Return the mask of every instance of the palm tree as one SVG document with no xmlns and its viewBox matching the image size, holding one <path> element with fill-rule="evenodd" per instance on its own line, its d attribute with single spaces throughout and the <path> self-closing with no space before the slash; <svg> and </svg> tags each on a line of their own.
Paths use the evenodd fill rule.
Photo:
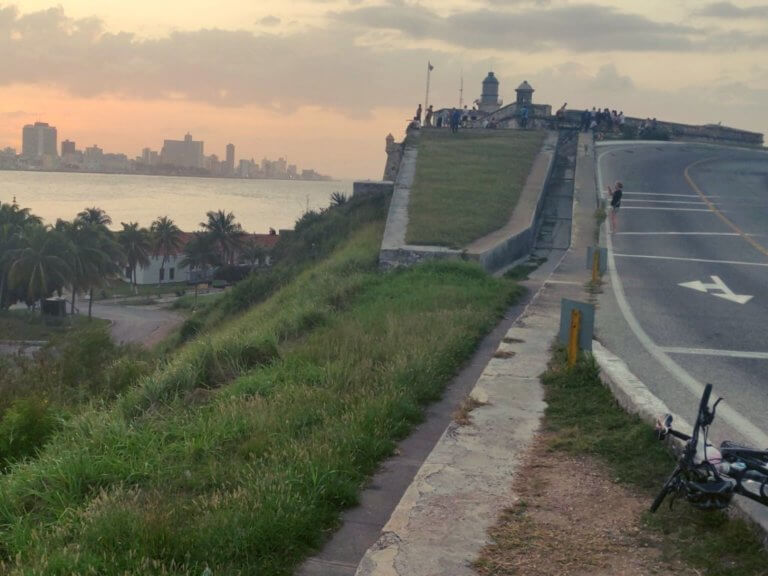
<svg viewBox="0 0 768 576">
<path fill-rule="evenodd" d="M 251 236 L 244 243 L 242 249 L 242 256 L 251 264 L 251 273 L 254 269 L 257 262 L 262 262 L 267 255 L 268 251 L 266 247 L 258 241 L 255 237 Z"/>
<path fill-rule="evenodd" d="M 178 265 L 183 268 L 196 268 L 202 270 L 204 276 L 209 267 L 218 265 L 219 259 L 213 239 L 209 234 L 197 232 L 184 248 L 184 256 Z M 196 308 L 198 293 L 198 283 L 195 281 L 195 298 L 193 308 Z"/>
<path fill-rule="evenodd" d="M 235 215 L 231 212 L 226 212 L 222 210 L 210 211 L 206 212 L 207 221 L 200 223 L 201 227 L 211 235 L 211 237 L 218 247 L 223 261 L 230 265 L 234 264 L 235 257 L 237 250 L 241 247 L 244 233 L 240 224 L 235 222 Z"/>
<path fill-rule="evenodd" d="M 127 223 L 121 222 L 123 229 L 118 236 L 118 241 L 122 247 L 125 254 L 130 274 L 130 278 L 134 293 L 137 293 L 137 281 L 136 274 L 138 266 L 148 267 L 150 263 L 150 254 L 152 250 L 152 245 L 149 234 L 146 228 L 139 228 L 138 223 L 134 222 Z"/>
<path fill-rule="evenodd" d="M 171 254 L 176 254 L 181 244 L 181 231 L 175 224 L 172 219 L 167 216 L 158 217 L 151 225 L 151 232 L 154 258 L 162 255 L 161 270 L 163 270 Z M 158 287 L 162 281 L 159 278 Z"/>
<path fill-rule="evenodd" d="M 9 204 L 0 202 L 0 309 L 8 307 L 15 298 L 10 293 L 8 276 L 12 262 L 11 258 L 17 248 L 21 248 L 21 236 L 23 231 L 27 226 L 42 225 L 41 219 L 31 214 L 28 208 L 20 209 L 14 198 L 13 203 Z"/>
<path fill-rule="evenodd" d="M 78 213 L 76 219 L 86 223 L 94 225 L 98 227 L 106 229 L 106 227 L 112 224 L 112 220 L 103 209 L 95 207 L 89 207 L 91 208 L 86 208 L 82 211 Z"/>
<path fill-rule="evenodd" d="M 90 286 L 97 281 L 101 262 L 107 258 L 106 254 L 101 251 L 99 234 L 102 232 L 94 226 L 76 218 L 73 222 L 58 220 L 55 229 L 66 239 L 65 258 L 70 270 L 70 287 L 72 292 L 71 301 L 71 314 L 75 315 L 76 305 L 76 298 L 78 291 Z"/>
<path fill-rule="evenodd" d="M 94 227 L 98 233 L 95 238 L 99 251 L 104 255 L 98 262 L 94 275 L 88 278 L 89 300 L 88 318 L 92 317 L 92 306 L 94 299 L 93 295 L 95 287 L 99 287 L 109 283 L 109 281 L 119 276 L 122 267 L 125 260 L 125 255 L 120 245 L 115 239 L 113 233 L 104 227 L 99 225 L 89 225 Z"/>
<path fill-rule="evenodd" d="M 64 252 L 65 242 L 62 238 L 60 233 L 42 225 L 30 225 L 25 228 L 21 236 L 21 247 L 14 250 L 11 256 L 11 263 L 8 275 L 11 287 L 22 289 L 26 303 L 30 305 L 38 301 L 42 304 L 43 300 L 56 290 L 60 290 L 64 286 L 69 283 L 71 271 L 66 261 Z"/>
</svg>

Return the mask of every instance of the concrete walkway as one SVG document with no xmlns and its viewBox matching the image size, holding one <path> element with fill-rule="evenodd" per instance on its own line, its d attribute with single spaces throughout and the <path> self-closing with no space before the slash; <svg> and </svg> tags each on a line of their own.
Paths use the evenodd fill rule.
<svg viewBox="0 0 768 576">
<path fill-rule="evenodd" d="M 473 575 L 472 563 L 487 540 L 486 531 L 495 524 L 499 513 L 514 503 L 517 497 L 511 490 L 511 476 L 517 472 L 521 456 L 532 439 L 544 410 L 543 393 L 539 379 L 550 357 L 549 348 L 558 331 L 561 298 L 587 300 L 586 282 L 590 279 L 585 264 L 585 251 L 593 236 L 595 203 L 593 163 L 579 161 L 575 177 L 573 243 L 553 272 L 545 278 L 532 278 L 544 283 L 523 314 L 508 331 L 497 356 L 488 363 L 471 394 L 481 405 L 472 412 L 473 424 L 462 428 L 452 424 L 444 432 L 395 510 L 377 542 L 369 549 L 356 571 L 357 576 L 400 576 Z M 579 143 L 579 155 L 592 155 L 591 142 L 584 138 Z"/>
</svg>

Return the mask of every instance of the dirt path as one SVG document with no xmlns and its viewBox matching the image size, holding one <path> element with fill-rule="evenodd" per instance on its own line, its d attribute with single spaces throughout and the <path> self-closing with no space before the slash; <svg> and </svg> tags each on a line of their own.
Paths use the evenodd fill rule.
<svg viewBox="0 0 768 576">
<path fill-rule="evenodd" d="M 116 304 L 109 304 L 94 302 L 92 314 L 96 317 L 111 321 L 110 333 L 115 343 L 139 343 L 146 347 L 150 347 L 158 343 L 184 320 L 183 315 L 155 306 L 131 306 Z"/>
<path fill-rule="evenodd" d="M 648 498 L 637 494 L 614 482 L 607 468 L 592 458 L 572 456 L 549 448 L 546 435 L 541 435 L 529 452 L 514 485 L 514 492 L 521 497 L 514 507 L 507 510 L 491 533 L 494 543 L 485 548 L 477 566 L 478 575 L 485 576 L 523 575 L 528 576 L 642 576 L 655 574 L 696 576 L 698 572 L 680 563 L 663 557 L 659 536 L 643 526 L 642 517 L 649 505 Z"/>
</svg>

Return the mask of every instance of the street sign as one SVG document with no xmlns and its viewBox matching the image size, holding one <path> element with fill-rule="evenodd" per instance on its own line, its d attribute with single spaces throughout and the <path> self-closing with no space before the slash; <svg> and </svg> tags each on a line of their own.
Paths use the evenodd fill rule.
<svg viewBox="0 0 768 576">
<path fill-rule="evenodd" d="M 679 284 L 680 286 L 709 294 L 739 304 L 744 304 L 750 301 L 754 297 L 750 295 L 740 295 L 736 294 L 717 276 L 710 276 L 712 283 L 706 283 L 698 280 Z"/>
</svg>

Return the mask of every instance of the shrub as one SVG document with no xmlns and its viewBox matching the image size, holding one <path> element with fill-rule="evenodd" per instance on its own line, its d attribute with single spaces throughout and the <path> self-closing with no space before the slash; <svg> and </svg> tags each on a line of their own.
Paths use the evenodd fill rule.
<svg viewBox="0 0 768 576">
<path fill-rule="evenodd" d="M 16 399 L 0 420 L 0 459 L 3 467 L 17 460 L 34 455 L 45 443 L 59 426 L 59 421 L 54 411 L 45 399 L 34 396 Z"/>
<path fill-rule="evenodd" d="M 193 317 L 186 320 L 182 325 L 180 331 L 180 337 L 182 342 L 188 341 L 195 337 L 199 333 L 203 326 L 203 321 L 197 317 Z"/>
<path fill-rule="evenodd" d="M 79 386 L 96 387 L 101 384 L 101 378 L 104 367 L 108 366 L 117 355 L 118 351 L 116 346 L 112 341 L 106 327 L 94 324 L 65 337 L 55 343 L 56 351 L 56 363 L 59 367 L 61 383 L 65 386 L 74 388 Z"/>
<path fill-rule="evenodd" d="M 106 390 L 112 394 L 119 394 L 138 382 L 141 378 L 150 374 L 153 368 L 152 363 L 130 356 L 126 356 L 117 359 L 106 368 L 103 379 Z"/>
</svg>

